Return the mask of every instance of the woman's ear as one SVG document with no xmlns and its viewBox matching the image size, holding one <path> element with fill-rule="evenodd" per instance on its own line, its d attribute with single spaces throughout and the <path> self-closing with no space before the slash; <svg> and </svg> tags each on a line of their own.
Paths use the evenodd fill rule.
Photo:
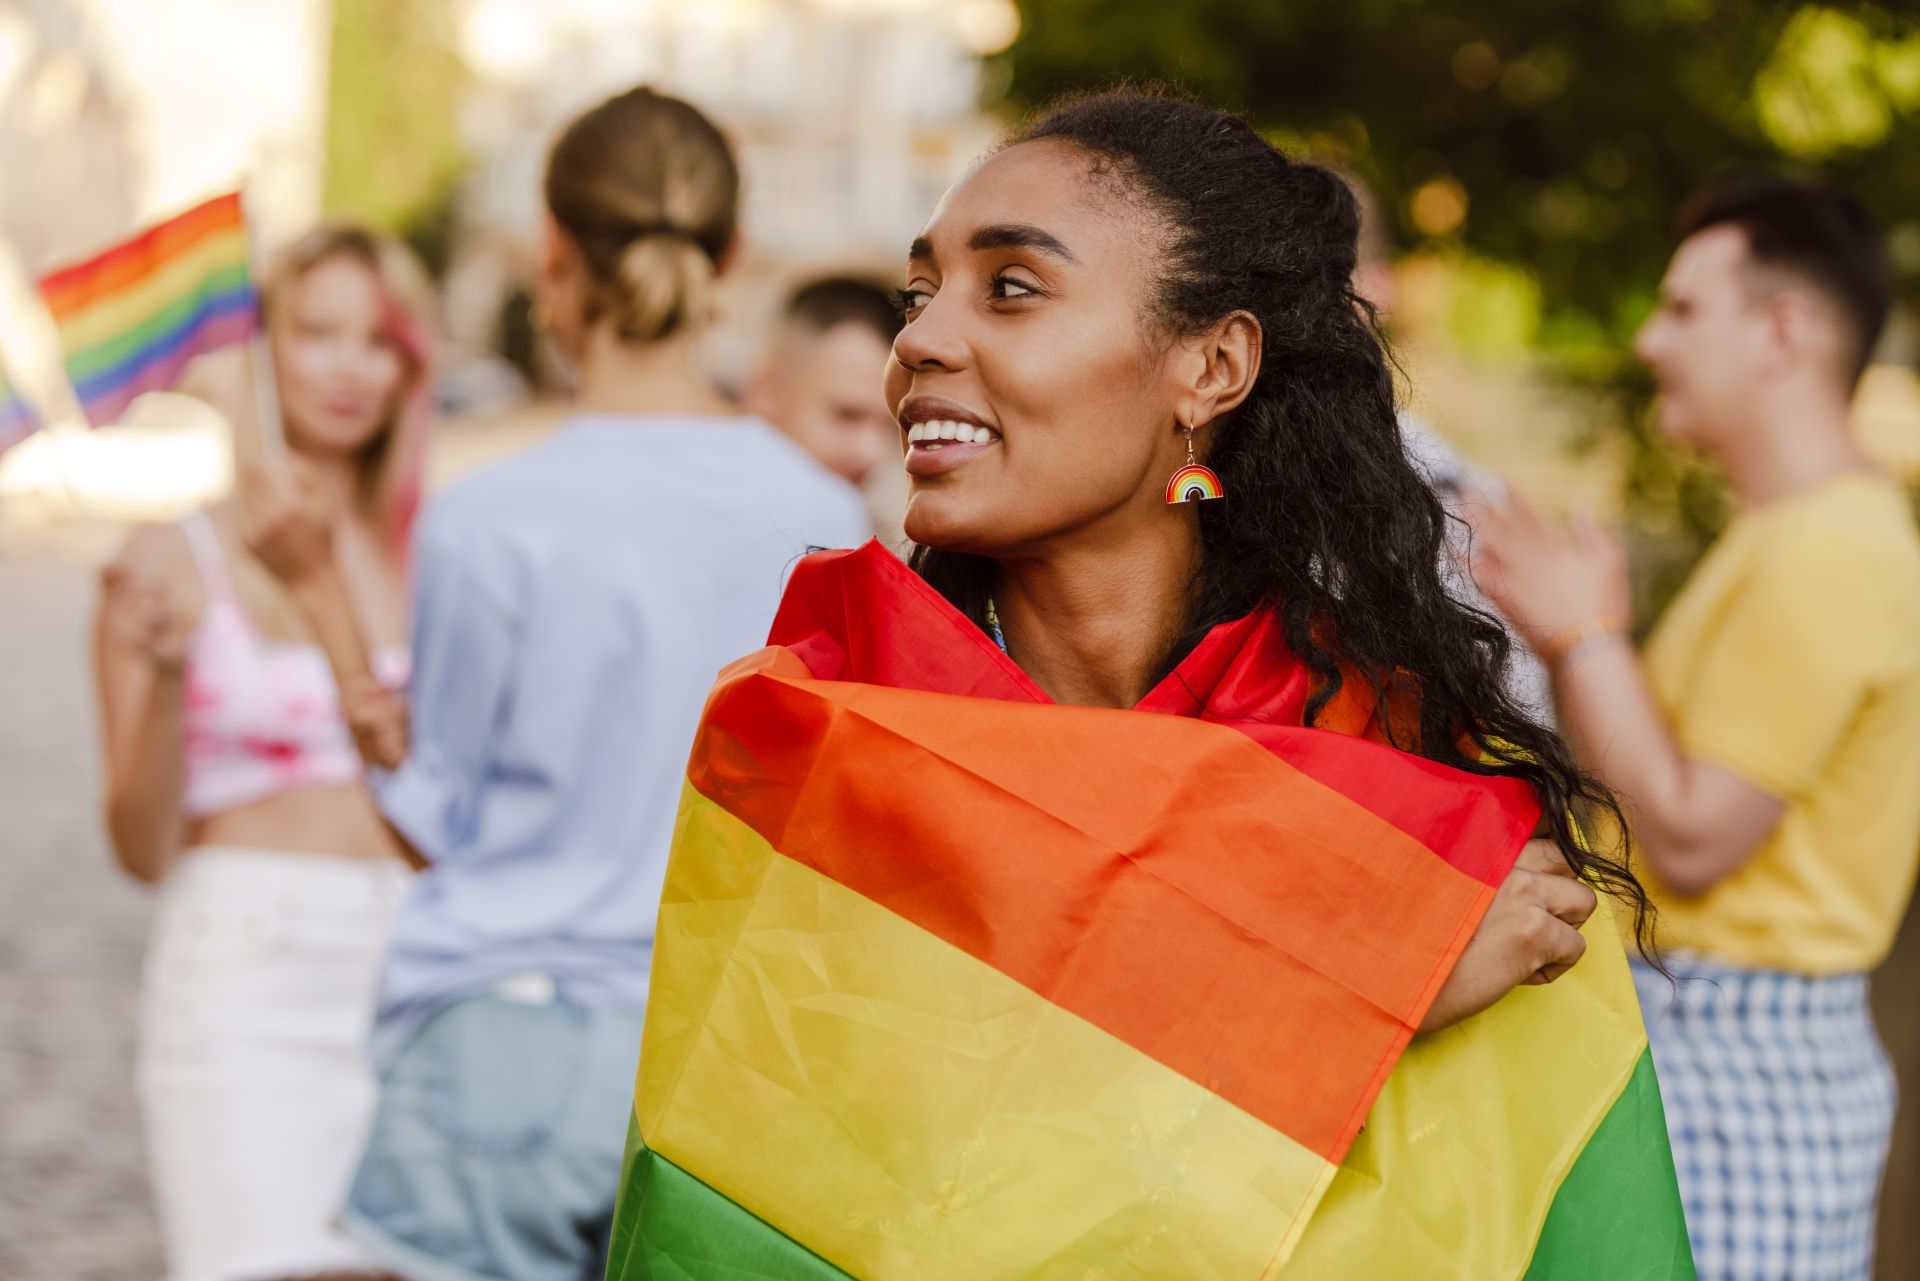
<svg viewBox="0 0 1920 1281">
<path fill-rule="evenodd" d="M 728 276 L 744 257 L 746 251 L 741 234 L 736 230 L 729 237 L 715 262 L 715 276 L 719 278 Z"/>
<path fill-rule="evenodd" d="M 563 359 L 572 360 L 577 358 L 587 294 L 583 263 L 578 245 L 547 211 L 543 210 L 533 291 L 535 305 L 534 324 Z"/>
<path fill-rule="evenodd" d="M 1245 402 L 1259 376 L 1262 354 L 1262 331 L 1258 321 L 1247 311 L 1235 311 L 1201 334 L 1181 341 L 1184 358 L 1179 362 L 1184 384 L 1176 411 L 1179 421 L 1201 427 Z"/>
<path fill-rule="evenodd" d="M 540 221 L 538 275 L 541 284 L 551 287 L 565 281 L 575 269 L 578 251 L 571 238 L 548 211 L 543 209 Z"/>
</svg>

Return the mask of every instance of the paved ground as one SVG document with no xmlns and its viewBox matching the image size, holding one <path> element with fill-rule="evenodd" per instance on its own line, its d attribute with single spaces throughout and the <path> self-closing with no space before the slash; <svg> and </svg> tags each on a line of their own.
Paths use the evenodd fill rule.
<svg viewBox="0 0 1920 1281">
<path fill-rule="evenodd" d="M 98 774 L 87 669 L 86 631 L 92 600 L 91 558 L 103 540 L 70 531 L 59 539 L 0 545 L 0 1277 L 10 1281 L 147 1281 L 161 1272 L 130 1079 L 137 983 L 148 910 L 146 893 L 114 872 L 97 821 Z"/>
<path fill-rule="evenodd" d="M 118 544 L 121 532 L 106 525 L 52 524 L 26 528 L 0 520 L 0 1281 L 154 1281 L 162 1268 L 131 1081 L 139 970 L 147 932 L 149 892 L 116 872 L 99 824 L 99 767 L 90 666 L 90 630 L 96 567 Z M 537 409 L 440 433 L 430 466 L 435 487 L 539 438 L 557 415 Z"/>
</svg>

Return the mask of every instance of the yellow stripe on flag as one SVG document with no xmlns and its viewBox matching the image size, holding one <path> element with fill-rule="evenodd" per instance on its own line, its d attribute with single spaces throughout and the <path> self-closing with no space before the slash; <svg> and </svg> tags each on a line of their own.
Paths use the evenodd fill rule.
<svg viewBox="0 0 1920 1281">
<path fill-rule="evenodd" d="M 1436 1278 L 1511 1281 L 1524 1276 L 1554 1195 L 1585 1144 L 1625 1088 L 1647 1043 L 1633 982 L 1608 900 L 1605 896 L 1583 931 L 1589 947 L 1581 963 L 1552 985 L 1517 989 L 1487 1011 L 1441 1033 L 1415 1038 L 1391 1076 L 1284 1275 L 1284 1281 L 1346 1281 L 1360 1277 L 1418 1281 Z"/>
<path fill-rule="evenodd" d="M 237 228 L 214 234 L 134 286 L 98 299 L 58 324 L 62 345 L 69 354 L 78 354 L 100 342 L 109 340 L 143 323 L 168 304 L 186 294 L 215 271 L 248 263 L 248 246 L 244 230 Z"/>
<path fill-rule="evenodd" d="M 688 787 L 660 915 L 655 973 L 637 1091 L 637 1119 L 646 1144 L 723 1195 L 863 1281 L 970 1281 L 999 1276 L 1065 1281 L 1095 1278 L 1260 1278 L 1287 1256 L 1334 1170 L 1329 1163 L 1259 1120 L 891 911 L 777 852 L 750 827 Z"/>
</svg>

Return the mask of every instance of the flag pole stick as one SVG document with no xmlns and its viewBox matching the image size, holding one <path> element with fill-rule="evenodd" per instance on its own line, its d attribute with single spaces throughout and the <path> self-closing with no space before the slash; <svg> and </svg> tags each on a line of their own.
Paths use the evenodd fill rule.
<svg viewBox="0 0 1920 1281">
<path fill-rule="evenodd" d="M 266 278 L 263 259 L 251 212 L 251 183 L 242 188 L 241 197 L 242 220 L 246 231 L 250 274 L 254 282 L 257 312 L 254 330 L 248 341 L 259 441 L 267 458 L 278 462 L 285 454 L 285 438 L 265 312 L 262 288 Z"/>
</svg>

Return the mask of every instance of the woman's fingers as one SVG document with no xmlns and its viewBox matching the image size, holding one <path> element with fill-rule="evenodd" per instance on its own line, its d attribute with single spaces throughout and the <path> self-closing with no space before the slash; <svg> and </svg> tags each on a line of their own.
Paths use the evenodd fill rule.
<svg viewBox="0 0 1920 1281">
<path fill-rule="evenodd" d="M 1577 929 L 1591 917 L 1597 906 L 1597 895 L 1592 888 L 1576 880 L 1549 876 L 1541 878 L 1542 907 L 1555 919 Z"/>
<path fill-rule="evenodd" d="M 387 770 L 397 768 L 404 761 L 407 739 L 407 710 L 403 697 L 395 691 L 379 690 L 352 701 L 346 713 L 358 748 L 364 759 Z"/>
<path fill-rule="evenodd" d="M 1597 897 L 1592 889 L 1580 880 L 1555 843 L 1551 840 L 1536 838 L 1525 843 L 1515 866 L 1515 874 L 1527 876 L 1526 892 L 1530 901 L 1556 919 L 1575 927 L 1583 925 L 1597 907 Z"/>
<path fill-rule="evenodd" d="M 103 611 L 109 631 L 120 643 L 157 661 L 171 664 L 180 660 L 185 632 L 170 595 L 165 589 L 144 579 L 139 574 L 121 570 L 111 570 L 103 575 L 104 589 Z"/>
<path fill-rule="evenodd" d="M 1574 967 L 1582 958 L 1586 949 L 1586 939 L 1576 928 L 1558 920 L 1551 920 L 1550 924 L 1543 926 L 1540 932 L 1543 949 L 1543 961 L 1525 981 L 1524 985 L 1543 985 L 1552 982 Z"/>
</svg>

